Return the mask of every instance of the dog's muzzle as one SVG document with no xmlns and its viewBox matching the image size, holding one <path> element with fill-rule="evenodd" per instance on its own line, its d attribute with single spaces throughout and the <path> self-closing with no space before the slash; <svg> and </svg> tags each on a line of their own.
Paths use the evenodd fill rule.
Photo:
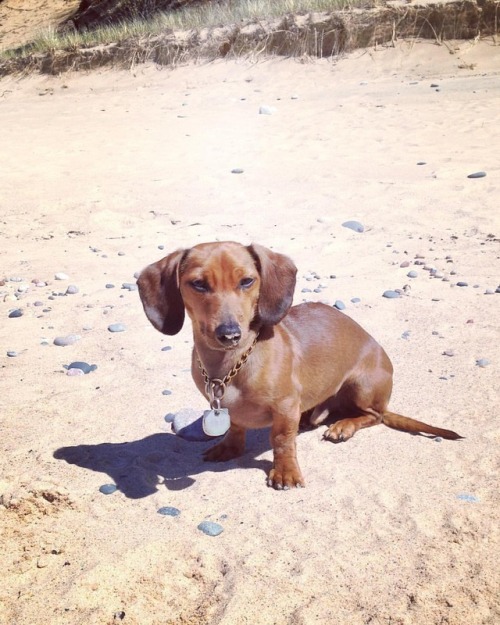
<svg viewBox="0 0 500 625">
<path fill-rule="evenodd" d="M 216 328 L 215 333 L 217 339 L 222 346 L 227 347 L 233 347 L 237 346 L 241 338 L 241 329 L 239 325 L 233 322 L 229 323 L 224 323 L 220 325 Z"/>
</svg>

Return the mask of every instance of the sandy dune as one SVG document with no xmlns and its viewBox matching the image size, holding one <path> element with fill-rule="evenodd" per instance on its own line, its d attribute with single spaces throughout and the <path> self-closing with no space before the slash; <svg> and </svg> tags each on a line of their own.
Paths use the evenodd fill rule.
<svg viewBox="0 0 500 625">
<path fill-rule="evenodd" d="M 250 625 L 493 625 L 499 622 L 498 387 L 499 165 L 500 48 L 487 41 L 439 47 L 428 42 L 354 53 L 337 63 L 288 61 L 214 63 L 161 71 L 141 66 L 132 71 L 0 80 L 1 167 L 0 384 L 2 456 L 0 462 L 1 530 L 0 621 L 7 624 Z M 467 438 L 459 442 L 442 442 L 376 427 L 360 433 L 343 446 L 322 442 L 323 427 L 299 435 L 298 451 L 307 489 L 279 493 L 264 486 L 272 456 L 265 431 L 252 433 L 244 457 L 220 466 L 200 461 L 206 443 L 187 442 L 172 433 L 164 415 L 185 408 L 206 409 L 189 373 L 191 334 L 189 324 L 175 337 L 161 336 L 146 320 L 136 291 L 121 288 L 145 265 L 176 248 L 216 239 L 260 243 L 292 256 L 300 270 L 295 300 L 343 301 L 346 310 L 384 345 L 396 368 L 393 410 L 457 431 Z M 88 375 L 69 377 L 64 367 L 78 359 L 98 366 Z M 211 538 L 196 528 L 205 518 L 222 524 L 224 533 Z M 81 337 L 71 346 L 57 347 L 53 340 L 74 333 Z M 341 226 L 350 218 L 365 225 L 361 234 Z M 162 505 L 180 509 L 177 518 L 157 514 Z M 402 289 L 399 299 L 382 298 L 385 289 Z M 98 488 L 113 482 L 119 489 L 106 496 Z M 112 323 L 125 324 L 125 332 L 110 333 Z M 260 106 L 271 107 L 271 115 L 259 114 Z M 79 292 L 64 295 L 70 284 Z"/>
</svg>

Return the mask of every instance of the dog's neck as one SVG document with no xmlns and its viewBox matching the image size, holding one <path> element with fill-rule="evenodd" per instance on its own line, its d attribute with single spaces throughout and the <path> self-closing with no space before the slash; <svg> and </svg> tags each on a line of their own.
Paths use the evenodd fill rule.
<svg viewBox="0 0 500 625">
<path fill-rule="evenodd" d="M 218 379 L 222 380 L 241 359 L 243 355 L 247 352 L 254 342 L 259 332 L 251 330 L 245 342 L 233 349 L 223 350 L 225 349 L 213 349 L 209 347 L 201 340 L 199 340 L 195 333 L 194 340 L 194 356 L 198 358 L 207 374 L 210 379 Z"/>
</svg>

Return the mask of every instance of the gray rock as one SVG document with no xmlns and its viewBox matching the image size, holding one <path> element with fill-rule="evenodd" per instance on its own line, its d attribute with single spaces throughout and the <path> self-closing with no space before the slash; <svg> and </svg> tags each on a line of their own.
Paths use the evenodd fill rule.
<svg viewBox="0 0 500 625">
<path fill-rule="evenodd" d="M 69 285 L 67 289 L 66 290 L 66 294 L 75 294 L 79 293 L 79 288 L 75 285 Z"/>
<path fill-rule="evenodd" d="M 180 510 L 174 507 L 170 506 L 165 506 L 163 507 L 162 507 L 157 510 L 158 514 L 166 516 L 170 516 L 175 517 L 180 515 Z"/>
<path fill-rule="evenodd" d="M 19 318 L 19 317 L 23 316 L 23 311 L 20 309 L 14 309 L 9 313 L 8 318 Z"/>
<path fill-rule="evenodd" d="M 350 229 L 356 232 L 360 233 L 364 232 L 364 226 L 360 222 L 352 220 L 350 220 L 343 223 L 342 224 L 343 227 Z"/>
<path fill-rule="evenodd" d="M 126 330 L 126 326 L 124 324 L 120 323 L 113 323 L 108 326 L 108 331 L 112 332 L 113 333 L 123 332 Z"/>
<path fill-rule="evenodd" d="M 69 276 L 66 274 L 62 272 L 59 272 L 55 274 L 55 280 L 63 281 L 69 279 Z"/>
<path fill-rule="evenodd" d="M 485 358 L 481 358 L 476 360 L 476 365 L 482 368 L 483 368 L 489 365 L 490 363 L 491 362 L 487 359 Z"/>
<path fill-rule="evenodd" d="M 138 288 L 136 283 L 132 283 L 126 282 L 124 283 L 122 283 L 122 289 L 124 289 L 130 291 L 136 291 Z"/>
<path fill-rule="evenodd" d="M 336 300 L 334 304 L 334 307 L 338 310 L 344 310 L 346 307 L 343 301 L 341 300 Z"/>
<path fill-rule="evenodd" d="M 56 337 L 53 342 L 55 346 L 67 346 L 72 345 L 81 339 L 81 336 L 76 334 L 69 334 L 71 335 Z"/>
<path fill-rule="evenodd" d="M 168 415 L 171 420 L 173 433 L 189 441 L 207 441 L 214 439 L 204 433 L 202 425 L 202 416 L 199 415 L 201 411 L 188 408 L 178 411 L 172 418 Z"/>
<path fill-rule="evenodd" d="M 108 495 L 113 493 L 117 491 L 118 487 L 114 484 L 103 484 L 99 489 L 99 491 L 103 494 Z"/>
<path fill-rule="evenodd" d="M 418 277 L 418 273 L 416 271 L 412 270 L 407 273 L 407 277 L 412 278 L 416 278 Z"/>
<path fill-rule="evenodd" d="M 87 374 L 97 369 L 97 365 L 91 365 L 83 361 L 75 361 L 70 364 L 67 367 L 68 371 L 70 369 L 80 369 L 85 374 Z"/>
<path fill-rule="evenodd" d="M 401 297 L 401 294 L 397 291 L 391 290 L 387 290 L 383 292 L 383 297 L 392 299 L 393 298 L 397 298 Z"/>
<path fill-rule="evenodd" d="M 467 177 L 471 179 L 474 179 L 486 177 L 487 173 L 483 171 L 479 171 L 469 174 Z"/>
<path fill-rule="evenodd" d="M 219 535 L 225 530 L 220 524 L 210 521 L 203 521 L 196 527 L 206 535 L 214 537 Z"/>
</svg>

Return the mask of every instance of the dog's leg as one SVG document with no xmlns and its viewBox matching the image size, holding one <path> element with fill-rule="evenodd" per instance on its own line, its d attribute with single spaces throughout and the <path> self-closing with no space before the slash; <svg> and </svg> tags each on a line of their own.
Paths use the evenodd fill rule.
<svg viewBox="0 0 500 625">
<path fill-rule="evenodd" d="M 205 461 L 222 462 L 230 460 L 240 456 L 244 453 L 245 447 L 246 429 L 234 424 L 231 424 L 230 428 L 224 437 L 222 441 L 210 448 L 205 452 L 203 457 Z"/>
<path fill-rule="evenodd" d="M 273 414 L 273 423 L 271 431 L 271 443 L 274 455 L 274 463 L 268 478 L 268 485 L 280 490 L 295 487 L 304 487 L 305 483 L 300 470 L 296 455 L 296 439 L 300 417 L 300 410 L 298 406 L 292 419 L 289 415 Z"/>
</svg>

